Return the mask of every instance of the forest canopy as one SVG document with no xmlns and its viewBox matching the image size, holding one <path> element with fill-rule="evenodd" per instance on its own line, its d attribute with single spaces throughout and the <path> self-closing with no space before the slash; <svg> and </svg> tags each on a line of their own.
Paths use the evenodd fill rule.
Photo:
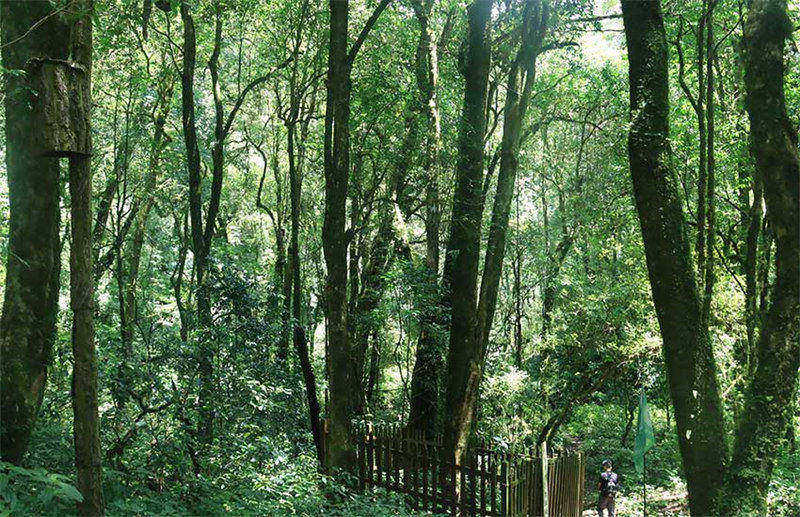
<svg viewBox="0 0 800 517">
<path fill-rule="evenodd" d="M 456 466 L 477 465 L 477 448 L 504 454 L 578 454 L 587 465 L 580 509 L 595 511 L 601 461 L 609 459 L 622 480 L 616 510 L 625 516 L 643 513 L 642 483 L 646 484 L 648 515 L 797 515 L 800 511 L 800 450 L 797 446 L 800 360 L 800 3 L 787 0 L 0 0 L 0 38 L 4 132 L 0 138 L 0 291 L 4 296 L 0 324 L 0 512 L 4 515 L 428 515 L 396 490 L 364 490 L 364 429 L 385 429 L 435 446 L 437 462 L 452 466 L 454 495 Z M 656 446 L 648 452 L 644 481 L 632 459 L 642 395 L 648 399 Z"/>
</svg>

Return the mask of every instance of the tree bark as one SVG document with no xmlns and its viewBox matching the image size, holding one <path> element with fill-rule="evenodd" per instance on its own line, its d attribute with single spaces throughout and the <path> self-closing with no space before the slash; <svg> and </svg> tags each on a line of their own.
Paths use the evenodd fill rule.
<svg viewBox="0 0 800 517">
<path fill-rule="evenodd" d="M 182 75 L 182 121 L 186 151 L 189 180 L 189 197 L 192 246 L 196 284 L 196 298 L 198 322 L 201 334 L 197 349 L 198 367 L 200 378 L 199 410 L 200 409 L 199 435 L 202 441 L 208 443 L 212 440 L 213 410 L 209 405 L 212 390 L 210 385 L 213 374 L 213 364 L 207 336 L 203 335 L 211 326 L 211 311 L 209 295 L 205 286 L 208 255 L 202 221 L 201 166 L 195 118 L 194 83 L 194 75 L 196 63 L 196 35 L 194 21 L 187 1 L 182 1 L 180 7 L 184 36 Z M 214 218 L 210 212 L 207 215 L 207 226 L 212 227 Z"/>
<path fill-rule="evenodd" d="M 628 140 L 628 148 L 635 203 L 639 216 L 653 298 L 661 331 L 670 392 L 675 410 L 679 444 L 688 485 L 690 510 L 695 515 L 713 515 L 720 479 L 724 471 L 726 455 L 722 412 L 716 376 L 716 367 L 707 330 L 701 317 L 701 301 L 696 282 L 677 179 L 669 166 L 668 77 L 667 45 L 659 0 L 623 0 L 622 7 L 629 61 L 631 124 Z"/>
<path fill-rule="evenodd" d="M 749 5 L 743 39 L 745 70 L 746 106 L 750 121 L 752 149 L 757 171 L 763 182 L 768 221 L 775 238 L 775 280 L 771 287 L 769 304 L 758 344 L 758 361 L 754 376 L 746 393 L 744 414 L 739 422 L 730 468 L 727 475 L 725 496 L 721 500 L 723 511 L 764 513 L 766 509 L 766 495 L 778 452 L 786 437 L 786 428 L 793 415 L 793 404 L 800 360 L 800 336 L 798 330 L 800 323 L 800 204 L 800 165 L 797 129 L 787 115 L 784 88 L 786 40 L 791 37 L 792 29 L 785 0 L 756 0 Z"/>
<path fill-rule="evenodd" d="M 747 214 L 747 231 L 745 245 L 745 255 L 743 267 L 745 275 L 745 314 L 747 338 L 747 345 L 742 357 L 745 370 L 750 378 L 755 371 L 756 355 L 757 330 L 760 326 L 759 293 L 757 276 L 759 260 L 758 251 L 758 244 L 762 223 L 763 199 L 763 188 L 759 174 L 753 174 L 752 184 L 753 200 L 749 207 Z"/>
<path fill-rule="evenodd" d="M 475 0 L 468 8 L 468 23 L 465 51 L 460 67 L 465 80 L 465 94 L 459 133 L 459 152 L 452 212 L 452 220 L 446 260 L 445 273 L 451 311 L 450 333 L 446 372 L 446 387 L 443 426 L 443 459 L 460 463 L 465 448 L 472 419 L 474 393 L 477 387 L 481 372 L 477 310 L 477 280 L 481 229 L 483 164 L 484 160 L 484 136 L 486 129 L 486 104 L 491 52 L 489 24 L 492 4 L 491 0 Z"/>
<path fill-rule="evenodd" d="M 708 150 L 707 152 L 708 135 L 706 123 L 707 120 L 705 102 L 707 100 L 705 80 L 705 59 L 707 54 L 705 33 L 706 29 L 708 0 L 703 0 L 700 17 L 697 28 L 696 41 L 698 88 L 697 96 L 694 107 L 697 118 L 699 146 L 698 155 L 697 206 L 697 232 L 695 249 L 698 275 L 698 280 L 701 287 L 705 277 L 706 259 L 707 197 L 708 185 L 707 162 Z M 691 97 L 690 93 L 686 90 L 687 96 Z"/>
<path fill-rule="evenodd" d="M 327 271 L 324 296 L 326 318 L 328 373 L 330 389 L 330 405 L 327 412 L 330 417 L 330 430 L 327 462 L 332 468 L 354 469 L 354 452 L 350 442 L 351 430 L 350 420 L 355 414 L 360 394 L 355 391 L 359 385 L 360 372 L 356 370 L 355 352 L 348 332 L 347 313 L 347 250 L 350 238 L 345 228 L 347 191 L 349 178 L 350 158 L 349 128 L 351 79 L 352 65 L 369 32 L 391 0 L 382 0 L 375 9 L 348 52 L 348 29 L 349 9 L 348 0 L 329 0 L 330 21 L 324 144 L 325 202 L 323 224 L 323 249 Z"/>
<path fill-rule="evenodd" d="M 327 462 L 334 468 L 346 468 L 352 463 L 353 455 L 350 445 L 350 419 L 356 410 L 351 386 L 355 384 L 355 372 L 350 364 L 352 356 L 347 328 L 347 264 L 346 260 L 348 241 L 345 229 L 345 210 L 349 169 L 350 66 L 347 62 L 347 53 L 349 6 L 347 0 L 330 0 L 330 29 L 324 145 L 325 203 L 323 227 L 323 248 L 327 271 L 325 290 L 325 301 L 328 339 L 327 352 L 329 361 L 330 405 L 328 412 L 331 421 Z"/>
<path fill-rule="evenodd" d="M 716 0 L 707 0 L 705 13 L 706 25 L 706 116 L 707 144 L 705 194 L 705 242 L 704 263 L 701 269 L 703 290 L 701 316 L 706 326 L 708 325 L 715 281 L 715 261 L 714 250 L 716 239 L 716 227 L 715 192 L 716 187 L 715 170 L 715 121 L 714 117 L 715 101 L 714 54 L 715 50 L 713 16 Z"/>
<path fill-rule="evenodd" d="M 426 132 L 424 165 L 426 170 L 425 205 L 425 232 L 427 280 L 434 286 L 438 284 L 441 213 L 439 187 L 439 177 L 441 154 L 441 125 L 437 92 L 439 74 L 437 40 L 430 22 L 433 0 L 416 0 L 412 3 L 419 26 L 419 32 L 415 68 L 415 74 L 420 96 L 420 101 L 426 116 Z M 420 317 L 420 334 L 417 346 L 414 368 L 412 372 L 409 421 L 411 428 L 429 435 L 435 431 L 438 415 L 439 386 L 443 367 L 440 325 L 436 310 L 423 310 Z M 440 304 L 432 303 L 428 309 L 434 308 Z"/>
<path fill-rule="evenodd" d="M 7 73 L 5 77 L 5 155 L 10 207 L 9 237 L 2 319 L 0 323 L 0 346 L 2 379 L 0 412 L 2 423 L 0 435 L 0 449 L 4 461 L 21 464 L 43 397 L 55 334 L 61 260 L 59 193 L 59 159 L 41 155 L 42 129 L 31 115 L 28 106 L 36 106 L 35 100 L 24 76 Z M 0 29 L 2 44 L 2 65 L 5 70 L 23 70 L 31 57 L 66 59 L 68 55 L 68 30 L 59 17 L 53 15 L 52 5 L 48 2 L 22 2 L 3 0 L 0 4 Z M 25 37 L 18 39 L 40 20 L 47 20 Z"/>
<path fill-rule="evenodd" d="M 74 361 L 72 383 L 72 401 L 74 417 L 73 431 L 77 472 L 77 484 L 84 500 L 78 504 L 78 512 L 83 515 L 102 515 L 104 511 L 102 487 L 101 452 L 99 433 L 97 380 L 97 364 L 95 350 L 94 307 L 94 293 L 91 196 L 92 190 L 92 173 L 90 155 L 72 154 L 69 158 L 69 180 L 71 224 L 70 273 L 70 306 L 73 312 L 72 341 Z M 76 129 L 85 132 L 84 137 L 88 143 L 87 148 L 91 150 L 91 80 L 92 58 L 92 22 L 93 0 L 82 0 L 76 4 L 76 10 L 70 36 L 71 58 L 84 69 L 79 76 L 79 88 L 70 103 L 71 109 L 78 110 L 83 127 Z"/>
</svg>

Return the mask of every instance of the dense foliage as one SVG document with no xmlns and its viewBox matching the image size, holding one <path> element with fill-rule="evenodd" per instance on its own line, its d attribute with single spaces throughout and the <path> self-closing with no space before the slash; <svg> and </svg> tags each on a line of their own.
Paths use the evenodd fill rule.
<svg viewBox="0 0 800 517">
<path fill-rule="evenodd" d="M 637 208 L 634 197 L 627 141 L 631 124 L 626 41 L 619 3 L 582 0 L 496 0 L 489 2 L 485 103 L 473 112 L 487 127 L 478 137 L 477 185 L 465 185 L 468 94 L 478 83 L 464 63 L 480 63 L 473 29 L 481 22 L 464 0 L 350 0 L 344 50 L 363 44 L 346 67 L 348 116 L 339 120 L 330 75 L 333 22 L 328 4 L 312 0 L 40 0 L 31 19 L 75 23 L 92 4 L 91 136 L 94 320 L 98 428 L 105 512 L 110 515 L 403 515 L 403 500 L 394 494 L 353 492 L 351 473 L 320 469 L 316 424 L 333 426 L 335 452 L 339 411 L 355 419 L 399 424 L 439 433 L 456 424 L 446 404 L 459 355 L 475 352 L 480 372 L 473 418 L 458 422 L 469 433 L 489 438 L 498 448 L 532 447 L 547 441 L 551 450 L 580 447 L 589 457 L 587 509 L 594 504 L 594 480 L 602 458 L 612 459 L 623 483 L 618 507 L 624 515 L 641 512 L 640 483 L 631 462 L 640 392 L 651 401 L 657 446 L 648 454 L 647 484 L 652 507 L 676 515 L 690 511 L 673 401 Z M 735 0 L 680 0 L 662 5 L 668 60 L 669 165 L 675 174 L 696 276 L 715 365 L 725 432 L 717 438 L 726 451 L 734 447 L 734 429 L 754 403 L 747 386 L 756 376 L 758 336 L 765 329 L 780 243 L 761 199 L 770 187 L 758 173 L 747 109 L 743 45 L 749 7 Z M 66 515 L 82 499 L 75 467 L 72 402 L 74 362 L 70 278 L 73 246 L 69 162 L 64 156 L 50 159 L 61 172 L 51 206 L 60 253 L 55 330 L 47 350 L 38 411 L 24 455 L 0 463 L 0 515 Z M 472 295 L 483 300 L 493 258 L 499 250 L 496 303 L 491 303 L 485 340 L 461 351 L 450 335 L 458 320 L 448 279 L 469 250 L 475 251 Z M 793 390 L 765 501 L 770 516 L 800 514 L 797 367 L 788 380 Z M 23 72 L 8 50 L 42 34 L 42 27 L 17 27 L 23 9 L 2 1 L 5 122 L 13 118 Z M 0 291 L 5 292 L 4 321 L 15 280 L 12 215 L 15 177 L 4 159 L 0 176 L 0 256 Z M 796 3 L 770 0 L 788 13 L 789 35 L 783 55 L 786 122 L 795 132 L 800 115 L 799 7 Z M 453 216 L 467 187 L 478 195 L 476 249 L 454 241 Z M 333 238 L 332 177 L 344 162 L 343 239 Z M 349 130 L 348 161 L 331 161 L 336 139 L 342 123 Z M 340 333 L 344 332 L 351 398 L 342 402 Z M 510 194 L 501 246 L 493 238 L 504 187 Z M 344 293 L 345 329 L 331 323 L 335 286 Z M 332 286 L 334 247 L 343 251 L 345 284 Z M 433 417 L 421 424 L 410 417 L 431 392 Z M 3 361 L 20 356 L 3 323 Z M 519 114 L 519 136 L 509 144 L 510 106 Z M 188 27 L 193 27 L 197 55 L 188 68 Z M 9 129 L 0 150 L 10 157 Z M 526 33 L 537 22 L 540 40 Z M 3 390 L 13 381 L 3 369 Z M 193 163 L 191 132 L 199 159 Z"/>
</svg>

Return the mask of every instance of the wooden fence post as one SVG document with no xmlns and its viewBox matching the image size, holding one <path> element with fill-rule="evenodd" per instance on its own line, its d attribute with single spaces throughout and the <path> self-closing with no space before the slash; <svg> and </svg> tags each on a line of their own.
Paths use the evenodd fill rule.
<svg viewBox="0 0 800 517">
<path fill-rule="evenodd" d="M 500 459 L 500 512 L 501 516 L 508 516 L 508 480 L 508 463 L 506 455 L 502 455 Z"/>
<path fill-rule="evenodd" d="M 547 446 L 546 441 L 541 444 L 541 460 L 542 482 L 542 510 L 545 517 L 550 517 L 549 505 L 548 482 L 549 484 L 548 467 Z"/>
<path fill-rule="evenodd" d="M 357 442 L 358 446 L 357 451 L 357 459 L 359 467 L 358 471 L 359 477 L 359 490 L 363 491 L 365 487 L 366 467 L 366 453 L 365 442 L 364 438 L 363 433 L 359 432 L 357 436 Z"/>
<path fill-rule="evenodd" d="M 466 460 L 460 465 L 443 457 L 437 438 L 429 440 L 421 435 L 405 433 L 397 429 L 383 428 L 376 430 L 369 425 L 353 433 L 359 490 L 377 486 L 405 495 L 409 507 L 415 511 L 425 509 L 456 515 L 520 517 L 532 515 L 550 517 L 580 517 L 585 487 L 585 457 L 580 451 L 549 458 L 547 444 L 542 444 L 537 458 L 533 452 L 503 453 L 489 450 L 483 442 L 465 455 Z"/>
</svg>

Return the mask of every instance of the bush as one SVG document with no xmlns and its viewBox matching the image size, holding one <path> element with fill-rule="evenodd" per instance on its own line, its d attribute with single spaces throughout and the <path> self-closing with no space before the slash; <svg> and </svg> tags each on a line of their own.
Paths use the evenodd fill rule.
<svg viewBox="0 0 800 517">
<path fill-rule="evenodd" d="M 63 515 L 74 510 L 74 504 L 82 500 L 82 495 L 69 481 L 68 477 L 60 474 L 49 472 L 43 468 L 27 469 L 4 462 L 0 462 L 0 516 L 21 515 Z"/>
</svg>

